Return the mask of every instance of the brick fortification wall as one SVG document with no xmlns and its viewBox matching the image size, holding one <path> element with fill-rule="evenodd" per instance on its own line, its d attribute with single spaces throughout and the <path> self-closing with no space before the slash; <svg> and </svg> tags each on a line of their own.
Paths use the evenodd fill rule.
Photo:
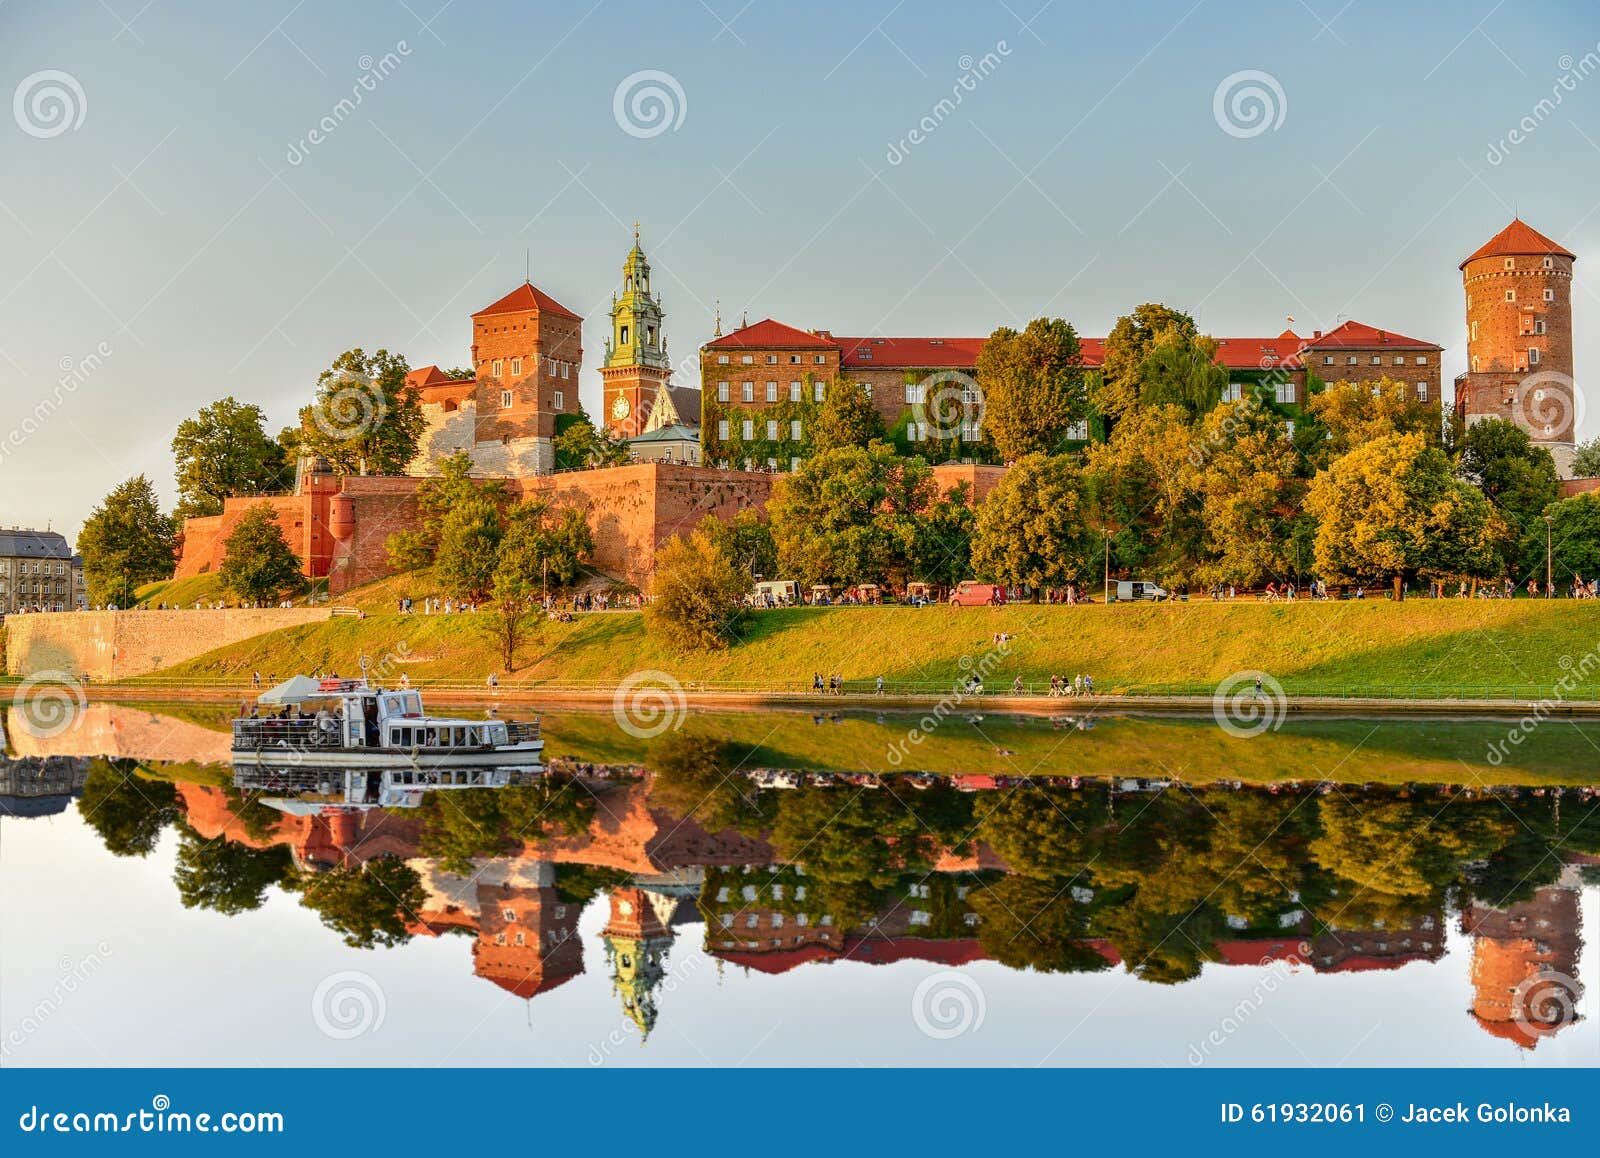
<svg viewBox="0 0 1600 1158">
<path fill-rule="evenodd" d="M 743 509 L 764 511 L 776 476 L 666 463 L 638 463 L 620 467 L 542 475 L 506 481 L 522 497 L 541 496 L 554 507 L 572 506 L 587 512 L 595 537 L 595 569 L 647 589 L 656 549 L 673 535 L 691 530 L 708 514 L 726 522 Z M 310 574 L 327 576 L 334 595 L 390 574 L 386 544 L 390 534 L 416 526 L 419 478 L 350 476 L 334 481 L 324 475 L 307 494 L 269 499 L 302 559 L 312 559 Z M 183 554 L 177 573 L 180 578 L 215 571 L 223 561 L 225 538 L 241 513 L 257 500 L 231 500 L 224 515 L 187 521 Z M 1004 467 L 951 463 L 933 468 L 942 492 L 966 481 L 977 501 L 984 499 L 1004 474 Z"/>
<path fill-rule="evenodd" d="M 6 658 L 8 675 L 28 676 L 55 670 L 76 677 L 86 673 L 94 680 L 120 679 L 142 674 L 192 658 L 215 648 L 281 628 L 327 619 L 328 609 L 268 609 L 87 612 L 8 616 Z"/>
</svg>

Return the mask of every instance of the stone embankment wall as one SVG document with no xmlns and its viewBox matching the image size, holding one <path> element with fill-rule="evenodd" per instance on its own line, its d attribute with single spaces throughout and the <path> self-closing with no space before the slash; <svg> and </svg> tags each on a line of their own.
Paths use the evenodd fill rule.
<svg viewBox="0 0 1600 1158">
<path fill-rule="evenodd" d="M 63 672 L 75 678 L 86 674 L 93 680 L 114 680 L 145 674 L 194 657 L 212 649 L 282 628 L 327 620 L 328 608 L 296 608 L 292 609 L 252 609 L 86 612 L 16 615 L 7 618 L 6 666 L 8 674 L 27 677 L 44 672 Z"/>
</svg>

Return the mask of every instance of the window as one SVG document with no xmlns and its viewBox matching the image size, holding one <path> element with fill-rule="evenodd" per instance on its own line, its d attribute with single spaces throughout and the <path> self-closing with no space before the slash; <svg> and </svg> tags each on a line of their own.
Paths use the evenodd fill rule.
<svg viewBox="0 0 1600 1158">
<path fill-rule="evenodd" d="M 1427 402 L 1429 399 L 1429 384 L 1425 381 L 1420 381 L 1416 383 L 1417 400 L 1421 402 Z"/>
<path fill-rule="evenodd" d="M 1279 404 L 1292 404 L 1296 401 L 1294 381 L 1281 381 L 1275 382 L 1275 401 Z"/>
<path fill-rule="evenodd" d="M 492 376 L 499 377 L 502 375 L 502 360 L 495 358 L 492 362 Z"/>
<path fill-rule="evenodd" d="M 1531 366 L 1539 364 L 1540 360 L 1540 350 L 1536 347 L 1531 347 L 1527 349 L 1528 363 Z"/>
<path fill-rule="evenodd" d="M 769 457 L 767 460 L 767 466 L 769 470 L 773 471 L 777 470 L 778 463 L 776 457 Z"/>
<path fill-rule="evenodd" d="M 776 381 L 768 381 L 765 385 L 765 393 L 766 401 L 771 402 L 776 402 L 778 385 Z"/>
<path fill-rule="evenodd" d="M 1371 356 L 1371 364 L 1375 366 L 1382 366 L 1382 359 L 1381 355 L 1375 355 L 1377 354 Z"/>
<path fill-rule="evenodd" d="M 1545 256 L 1542 263 L 1544 269 L 1550 269 L 1554 268 L 1553 256 Z"/>
<path fill-rule="evenodd" d="M 905 383 L 905 402 L 909 405 L 921 404 L 924 399 L 924 386 L 920 383 Z"/>
<path fill-rule="evenodd" d="M 1553 288 L 1546 288 L 1543 292 L 1543 300 L 1547 302 L 1553 302 L 1555 299 L 1555 293 Z"/>
<path fill-rule="evenodd" d="M 797 457 L 791 457 L 790 462 L 790 468 L 791 472 L 797 472 L 800 468 L 800 459 Z"/>
<path fill-rule="evenodd" d="M 513 376 L 521 375 L 522 371 L 522 357 L 516 357 L 511 360 L 511 367 Z"/>
<path fill-rule="evenodd" d="M 822 365 L 826 365 L 826 355 L 818 354 L 814 356 L 814 364 Z"/>
<path fill-rule="evenodd" d="M 1358 363 L 1358 359 L 1356 355 L 1352 354 L 1347 356 L 1347 365 L 1353 366 Z"/>
<path fill-rule="evenodd" d="M 741 363 L 746 365 L 753 364 L 753 355 L 749 354 L 745 354 L 741 356 Z"/>
<path fill-rule="evenodd" d="M 1293 437 L 1295 430 L 1295 422 L 1292 420 L 1286 420 L 1285 425 L 1286 435 L 1291 438 Z"/>
<path fill-rule="evenodd" d="M 552 409 L 559 411 L 564 409 L 564 392 L 560 390 L 553 391 L 552 402 Z"/>
<path fill-rule="evenodd" d="M 1546 320 L 1541 318 L 1534 321 L 1534 326 L 1533 333 L 1542 335 L 1546 333 Z"/>
<path fill-rule="evenodd" d="M 1428 359 L 1426 355 L 1417 355 L 1415 362 L 1416 365 L 1428 365 Z"/>
<path fill-rule="evenodd" d="M 619 345 L 627 346 L 630 342 L 630 328 L 625 324 L 619 327 Z"/>
<path fill-rule="evenodd" d="M 1470 340 L 1476 342 L 1479 337 L 1479 323 L 1475 319 L 1471 324 Z"/>
<path fill-rule="evenodd" d="M 797 419 L 792 419 L 789 424 L 789 436 L 792 441 L 799 441 L 802 439 L 802 425 L 801 421 Z"/>
<path fill-rule="evenodd" d="M 1514 268 L 1514 259 L 1509 257 L 1504 259 L 1504 269 L 1510 270 Z"/>
<path fill-rule="evenodd" d="M 790 354 L 789 359 L 790 364 L 800 364 L 802 358 L 797 354 Z"/>
<path fill-rule="evenodd" d="M 798 381 L 791 381 L 789 384 L 789 401 L 798 403 L 801 399 L 801 392 L 802 384 Z"/>
<path fill-rule="evenodd" d="M 719 354 L 717 357 L 717 363 L 721 365 L 727 365 L 729 362 L 729 358 L 727 354 Z"/>
<path fill-rule="evenodd" d="M 741 436 L 743 440 L 748 441 L 753 440 L 754 436 L 754 429 L 753 420 L 747 418 L 742 421 L 741 428 Z"/>
<path fill-rule="evenodd" d="M 979 423 L 971 420 L 962 420 L 959 439 L 964 442 L 979 442 L 981 438 Z M 1070 428 L 1067 437 L 1072 437 Z"/>
<path fill-rule="evenodd" d="M 1087 420 L 1078 420 L 1067 427 L 1066 436 L 1068 440 L 1077 441 L 1087 441 L 1089 436 Z"/>
<path fill-rule="evenodd" d="M 1228 382 L 1225 387 L 1222 396 L 1222 401 L 1227 402 L 1239 401 L 1241 397 L 1241 384 L 1236 382 Z"/>
<path fill-rule="evenodd" d="M 746 381 L 741 384 L 741 393 L 742 401 L 751 403 L 754 399 L 754 383 L 750 381 Z"/>
<path fill-rule="evenodd" d="M 766 357 L 766 363 L 770 365 L 773 364 L 777 364 L 778 359 L 776 354 L 768 354 Z"/>
<path fill-rule="evenodd" d="M 1403 366 L 1405 363 L 1405 355 L 1394 355 L 1394 365 L 1399 366 Z"/>
<path fill-rule="evenodd" d="M 564 379 L 568 379 L 570 376 L 571 363 L 563 362 L 561 364 L 561 372 L 560 376 Z"/>
<path fill-rule="evenodd" d="M 825 383 L 821 381 L 816 381 L 813 385 L 813 391 L 814 401 L 821 403 L 824 399 Z"/>
<path fill-rule="evenodd" d="M 725 381 L 717 383 L 717 401 L 724 403 L 729 402 L 729 384 Z"/>
<path fill-rule="evenodd" d="M 1516 291 L 1512 289 L 1505 290 L 1504 301 L 1508 302 L 1512 302 L 1516 301 Z"/>
<path fill-rule="evenodd" d="M 729 419 L 719 419 L 717 426 L 717 436 L 719 440 L 727 440 L 729 436 Z"/>
<path fill-rule="evenodd" d="M 1324 355 L 1323 361 L 1323 365 L 1330 366 L 1334 364 L 1334 359 L 1332 355 Z"/>
<path fill-rule="evenodd" d="M 766 439 L 769 441 L 776 441 L 778 437 L 778 425 L 777 420 L 773 419 L 766 420 Z"/>
<path fill-rule="evenodd" d="M 511 391 L 507 390 L 502 390 L 500 396 L 500 404 L 502 409 L 507 409 L 512 407 L 513 403 L 513 396 Z"/>
</svg>

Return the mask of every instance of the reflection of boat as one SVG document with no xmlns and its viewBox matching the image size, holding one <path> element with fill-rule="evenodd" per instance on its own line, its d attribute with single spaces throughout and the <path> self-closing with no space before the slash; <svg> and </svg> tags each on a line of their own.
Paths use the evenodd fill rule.
<svg viewBox="0 0 1600 1158">
<path fill-rule="evenodd" d="M 394 788 L 460 787 L 459 777 L 497 768 L 537 769 L 543 745 L 537 723 L 428 716 L 423 711 L 420 693 L 409 689 L 385 690 L 368 686 L 365 679 L 321 679 L 297 676 L 261 695 L 258 704 L 285 706 L 282 716 L 234 720 L 232 750 L 234 766 L 279 768 L 347 769 L 362 777 L 369 771 L 404 771 L 414 776 L 411 785 L 393 781 Z M 322 705 L 310 716 L 300 709 L 307 702 Z M 446 770 L 456 774 L 441 780 Z"/>
<path fill-rule="evenodd" d="M 353 768 L 318 766 L 310 763 L 271 765 L 260 763 L 234 766 L 234 787 L 261 794 L 261 802 L 290 815 L 315 815 L 334 810 L 421 806 L 425 792 L 469 788 L 502 788 L 526 780 L 540 769 L 536 757 L 525 760 L 523 766 L 426 766 Z"/>
</svg>

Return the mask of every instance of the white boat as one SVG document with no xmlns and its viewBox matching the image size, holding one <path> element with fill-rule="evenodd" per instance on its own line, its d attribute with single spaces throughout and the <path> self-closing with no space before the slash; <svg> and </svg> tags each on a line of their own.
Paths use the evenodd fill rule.
<svg viewBox="0 0 1600 1158">
<path fill-rule="evenodd" d="M 412 774 L 412 785 L 419 789 L 489 786 L 473 779 L 470 773 L 498 769 L 537 771 L 543 746 L 538 723 L 436 716 L 424 713 L 420 692 L 406 688 L 386 690 L 369 686 L 366 679 L 313 678 L 298 675 L 262 694 L 257 705 L 284 707 L 283 715 L 246 717 L 234 720 L 232 750 L 234 768 L 347 770 Z M 371 796 L 364 784 L 358 791 L 364 802 Z M 303 709 L 309 703 L 319 705 L 313 713 Z"/>
</svg>

